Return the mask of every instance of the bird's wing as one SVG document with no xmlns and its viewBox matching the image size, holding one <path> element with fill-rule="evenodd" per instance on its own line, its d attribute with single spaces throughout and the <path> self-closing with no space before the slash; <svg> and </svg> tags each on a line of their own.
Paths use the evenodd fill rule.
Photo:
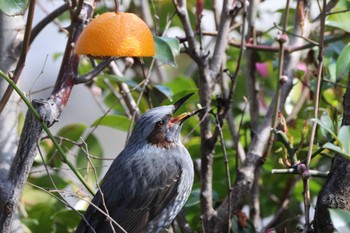
<svg viewBox="0 0 350 233">
<path fill-rule="evenodd" d="M 148 222 L 153 220 L 169 203 L 173 202 L 177 194 L 178 186 L 181 178 L 182 170 L 180 165 L 167 159 L 160 160 L 161 155 L 157 154 L 145 155 L 147 159 L 141 156 L 141 159 L 125 160 L 126 156 L 121 153 L 114 162 L 105 177 L 101 188 L 104 198 L 104 203 L 108 208 L 108 212 L 111 217 L 129 233 L 135 232 L 139 232 L 146 227 Z M 90 206 L 85 214 L 85 218 L 96 232 L 113 232 L 107 218 L 98 211 L 94 207 Z M 106 210 L 99 192 L 94 198 L 92 202 L 100 208 Z M 124 232 L 115 225 L 114 226 L 116 232 Z M 79 231 L 80 225 L 76 232 L 94 232 L 92 231 Z M 86 229 L 90 229 L 84 224 Z"/>
</svg>

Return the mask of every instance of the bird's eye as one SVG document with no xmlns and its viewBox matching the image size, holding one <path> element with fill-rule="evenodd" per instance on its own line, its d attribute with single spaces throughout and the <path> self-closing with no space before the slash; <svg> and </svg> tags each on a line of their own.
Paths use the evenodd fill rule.
<svg viewBox="0 0 350 233">
<path fill-rule="evenodd" d="M 162 127 L 165 123 L 165 121 L 163 120 L 159 121 L 156 123 L 157 128 L 158 127 Z"/>
</svg>

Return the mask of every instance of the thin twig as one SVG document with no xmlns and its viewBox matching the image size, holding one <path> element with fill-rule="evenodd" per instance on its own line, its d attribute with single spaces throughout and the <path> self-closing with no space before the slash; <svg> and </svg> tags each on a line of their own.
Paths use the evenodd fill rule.
<svg viewBox="0 0 350 233">
<path fill-rule="evenodd" d="M 51 132 L 48 127 L 34 107 L 23 93 L 16 85 L 13 81 L 0 70 L 0 74 L 10 85 L 17 93 L 25 103 L 27 106 L 30 112 L 34 115 L 35 119 L 39 122 L 44 130 L 52 141 L 58 151 L 61 155 L 64 162 L 70 167 L 73 172 L 91 194 L 94 194 L 94 191 L 84 179 L 81 175 L 80 173 L 70 161 L 69 161 L 67 156 L 60 145 L 55 138 Z"/>
<path fill-rule="evenodd" d="M 326 0 L 323 0 L 323 7 L 321 15 L 320 25 L 319 44 L 318 66 L 317 83 L 315 96 L 314 113 L 314 118 L 318 119 L 319 103 L 320 97 L 321 83 L 323 72 L 323 60 L 324 42 L 323 44 L 325 28 L 326 8 L 327 4 Z M 309 179 L 303 179 L 304 192 L 304 200 L 305 216 L 304 233 L 308 232 L 310 225 L 310 211 L 309 213 L 310 205 L 310 200 Z M 309 146 L 305 165 L 308 170 L 310 165 L 312 155 L 312 151 L 316 133 L 317 123 L 313 121 L 312 128 L 310 138 Z"/>
<path fill-rule="evenodd" d="M 319 44 L 316 42 L 306 37 L 299 35 L 293 33 L 286 30 L 287 29 L 282 28 L 276 24 L 274 24 L 275 27 L 280 30 L 284 33 L 291 35 L 295 37 L 298 37 L 314 45 L 314 46 L 318 46 Z"/>
<path fill-rule="evenodd" d="M 263 51 L 274 52 L 279 52 L 279 46 L 256 44 L 246 43 L 245 47 L 249 50 Z M 312 48 L 318 46 L 313 43 L 308 43 L 303 45 L 297 46 L 285 46 L 284 49 L 286 53 L 292 53 L 298 51 Z M 346 33 L 341 35 L 327 38 L 324 41 L 325 44 L 334 43 L 332 42 L 338 41 L 349 38 L 350 34 Z M 235 47 L 239 48 L 241 44 L 236 42 L 232 39 L 229 40 L 229 45 Z M 216 32 L 215 35 L 217 34 Z"/>
<path fill-rule="evenodd" d="M 257 51 L 251 50 L 246 51 L 246 89 L 247 97 L 249 104 L 250 122 L 249 124 L 251 128 L 251 138 L 253 138 L 256 132 L 259 125 L 259 116 L 260 118 L 259 109 L 259 89 L 257 79 L 256 64 L 258 56 Z M 258 5 L 257 7 L 258 2 L 255 0 L 250 1 L 247 11 L 247 23 L 248 21 L 246 37 L 241 37 L 241 42 L 244 40 L 249 42 L 244 44 L 252 43 L 250 44 L 257 44 L 256 37 L 255 23 L 257 16 L 257 11 Z M 240 50 L 241 48 L 241 43 L 240 44 Z"/>
<path fill-rule="evenodd" d="M 300 179 L 295 179 L 294 177 L 290 177 L 286 183 L 288 183 L 287 184 L 283 192 L 284 194 L 280 203 L 280 205 L 278 209 L 274 214 L 273 217 L 270 222 L 266 224 L 264 228 L 262 230 L 265 232 L 270 229 L 274 227 L 276 224 L 280 222 L 282 214 L 286 211 L 290 202 L 290 199 L 293 193 L 296 182 Z"/>
<path fill-rule="evenodd" d="M 335 14 L 345 13 L 350 11 L 350 9 L 344 9 L 346 10 L 342 10 L 331 12 L 327 12 L 326 15 L 327 16 Z"/>
<path fill-rule="evenodd" d="M 153 57 L 147 76 L 143 71 L 144 80 L 139 96 L 136 102 L 136 108 L 134 109 L 138 108 L 138 107 L 140 103 L 144 93 L 149 83 L 151 75 L 151 71 L 155 63 L 155 59 Z M 128 140 L 131 133 L 132 126 L 134 121 L 135 121 L 137 115 L 137 111 L 134 111 L 133 115 L 132 113 L 131 123 L 130 123 L 126 139 L 126 144 Z M 144 72 L 144 69 L 143 70 Z"/>
<path fill-rule="evenodd" d="M 232 190 L 231 181 L 231 177 L 230 173 L 229 162 L 226 150 L 224 139 L 221 126 L 220 124 L 219 115 L 217 114 L 215 114 L 216 124 L 216 126 L 219 130 L 219 139 L 221 146 L 224 158 L 225 167 L 227 184 L 228 189 L 226 190 L 228 191 L 229 203 L 231 203 L 231 198 L 230 200 L 231 195 L 230 195 Z M 227 225 L 227 232 L 230 232 L 231 224 L 231 216 L 232 215 L 228 214 Z M 231 205 L 228 205 L 228 213 L 231 213 Z"/>
<path fill-rule="evenodd" d="M 122 99 L 126 105 L 128 114 L 130 117 L 128 118 L 132 119 L 132 116 L 135 112 L 135 120 L 137 120 L 140 116 L 140 111 L 136 104 L 136 103 L 127 84 L 123 82 L 118 82 L 119 91 L 122 96 Z M 122 72 L 120 72 L 115 62 L 111 62 L 113 63 L 110 63 L 110 68 L 111 72 L 118 76 L 122 76 L 121 77 L 125 76 L 125 74 L 129 66 L 125 66 L 124 71 Z"/>
<path fill-rule="evenodd" d="M 85 83 L 89 82 L 103 71 L 112 61 L 116 59 L 115 57 L 111 57 L 101 62 L 95 67 L 92 70 L 85 74 L 81 76 L 75 77 L 74 80 L 75 84 L 78 84 Z"/>
<path fill-rule="evenodd" d="M 107 215 L 110 216 L 109 213 L 107 206 L 105 201 L 104 194 L 102 191 L 98 181 L 98 177 L 97 174 L 96 169 L 90 158 L 90 154 L 88 150 L 88 146 L 85 141 L 81 138 L 85 147 L 85 149 L 84 149 L 81 147 L 82 150 L 86 156 L 88 163 L 88 165 L 92 167 L 95 179 L 95 183 L 101 196 L 102 202 L 103 207 Z M 113 225 L 112 221 L 109 221 L 110 226 L 113 232 L 114 233 L 116 233 L 114 228 Z M 119 225 L 118 227 L 120 227 Z"/>
<path fill-rule="evenodd" d="M 33 28 L 30 39 L 30 44 L 31 44 L 39 33 L 50 23 L 60 15 L 66 11 L 70 9 L 70 7 L 69 3 L 66 3 L 64 4 L 53 11 L 44 18 Z"/>
<path fill-rule="evenodd" d="M 278 36 L 277 40 L 279 44 L 278 72 L 276 88 L 276 95 L 275 108 L 273 121 L 271 126 L 273 129 L 277 126 L 278 120 L 278 113 L 281 112 L 281 87 L 282 81 L 281 83 L 283 73 L 284 53 L 284 45 L 286 41 L 286 36 L 283 32 L 283 34 Z M 286 1 L 286 2 L 283 27 L 282 31 L 285 31 L 287 27 L 288 20 L 289 4 L 289 0 Z M 268 143 L 268 147 L 264 155 L 264 159 L 266 159 L 269 155 L 271 151 L 273 143 L 274 137 L 273 133 L 272 135 L 271 133 L 270 138 Z"/>
</svg>

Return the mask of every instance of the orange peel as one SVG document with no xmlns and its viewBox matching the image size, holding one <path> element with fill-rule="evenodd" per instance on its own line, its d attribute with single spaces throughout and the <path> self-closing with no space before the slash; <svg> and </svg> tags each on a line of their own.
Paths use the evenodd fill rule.
<svg viewBox="0 0 350 233">
<path fill-rule="evenodd" d="M 98 16 L 90 22 L 82 32 L 76 43 L 75 53 L 80 55 L 85 54 L 94 57 L 147 57 L 155 55 L 155 46 L 153 36 L 147 24 L 139 17 L 132 13 L 118 12 L 119 13 L 111 12 L 107 12 Z"/>
</svg>

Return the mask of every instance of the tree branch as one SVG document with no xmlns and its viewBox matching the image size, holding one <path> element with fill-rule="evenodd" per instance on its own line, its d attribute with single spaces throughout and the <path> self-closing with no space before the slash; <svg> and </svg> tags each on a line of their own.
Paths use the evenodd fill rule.
<svg viewBox="0 0 350 233">
<path fill-rule="evenodd" d="M 30 40 L 30 44 L 33 42 L 36 37 L 46 26 L 60 15 L 66 11 L 67 11 L 71 8 L 70 7 L 69 3 L 66 3 L 64 4 L 53 11 L 38 23 L 32 30 Z"/>
<path fill-rule="evenodd" d="M 17 152 L 12 165 L 11 172 L 8 177 L 4 178 L 4 181 L 0 183 L 0 207 L 0 232 L 8 232 L 12 221 L 14 210 L 15 210 L 25 182 L 32 166 L 33 161 L 37 153 L 37 143 L 39 142 L 42 132 L 42 123 L 35 119 L 31 111 L 28 110 L 25 121 L 25 126 L 22 132 Z M 92 15 L 93 10 L 92 5 L 93 1 L 91 0 L 90 4 L 85 3 L 80 11 L 72 16 L 72 27 L 67 42 L 66 50 L 56 84 L 49 100 L 35 101 L 41 119 L 46 123 L 57 119 L 67 102 L 74 84 L 74 78 L 77 74 L 77 70 L 79 61 L 79 56 L 74 54 L 74 44 L 85 24 Z M 29 35 L 28 40 L 29 43 Z"/>
<path fill-rule="evenodd" d="M 245 197 L 250 193 L 254 179 L 255 170 L 265 162 L 261 159 L 264 153 L 270 134 L 270 130 L 274 114 L 274 104 L 276 100 L 276 95 L 275 95 L 266 114 L 262 123 L 261 123 L 256 135 L 253 139 L 251 143 L 245 160 L 242 164 L 238 171 L 232 193 L 232 207 L 231 209 L 233 213 L 243 207 Z M 292 81 L 295 68 L 300 57 L 301 53 L 286 54 L 284 61 L 284 68 L 283 73 L 290 79 L 282 86 L 281 101 L 281 105 L 284 105 L 286 99 L 292 87 Z M 224 222 L 228 213 L 226 205 L 229 204 L 226 198 L 221 205 L 217 208 L 215 232 L 219 232 L 223 229 L 225 229 Z M 306 4 L 304 8 L 305 13 L 304 32 L 304 36 L 308 36 L 310 32 L 307 27 L 308 17 L 308 12 L 310 5 Z M 300 46 L 305 42 L 299 38 L 290 37 L 289 46 Z M 296 16 L 296 18 L 293 30 L 296 35 L 300 31 L 300 21 L 301 19 Z"/>
<path fill-rule="evenodd" d="M 15 70 L 12 78 L 15 83 L 17 83 L 20 75 L 23 69 L 28 49 L 29 49 L 29 44 L 31 35 L 32 25 L 34 14 L 36 0 L 31 0 L 29 3 L 29 7 L 27 19 L 26 23 L 26 27 L 23 42 L 20 56 Z M 9 85 L 7 89 L 1 98 L 0 103 L 0 113 L 2 112 L 8 101 L 13 91 L 13 88 Z"/>
</svg>

